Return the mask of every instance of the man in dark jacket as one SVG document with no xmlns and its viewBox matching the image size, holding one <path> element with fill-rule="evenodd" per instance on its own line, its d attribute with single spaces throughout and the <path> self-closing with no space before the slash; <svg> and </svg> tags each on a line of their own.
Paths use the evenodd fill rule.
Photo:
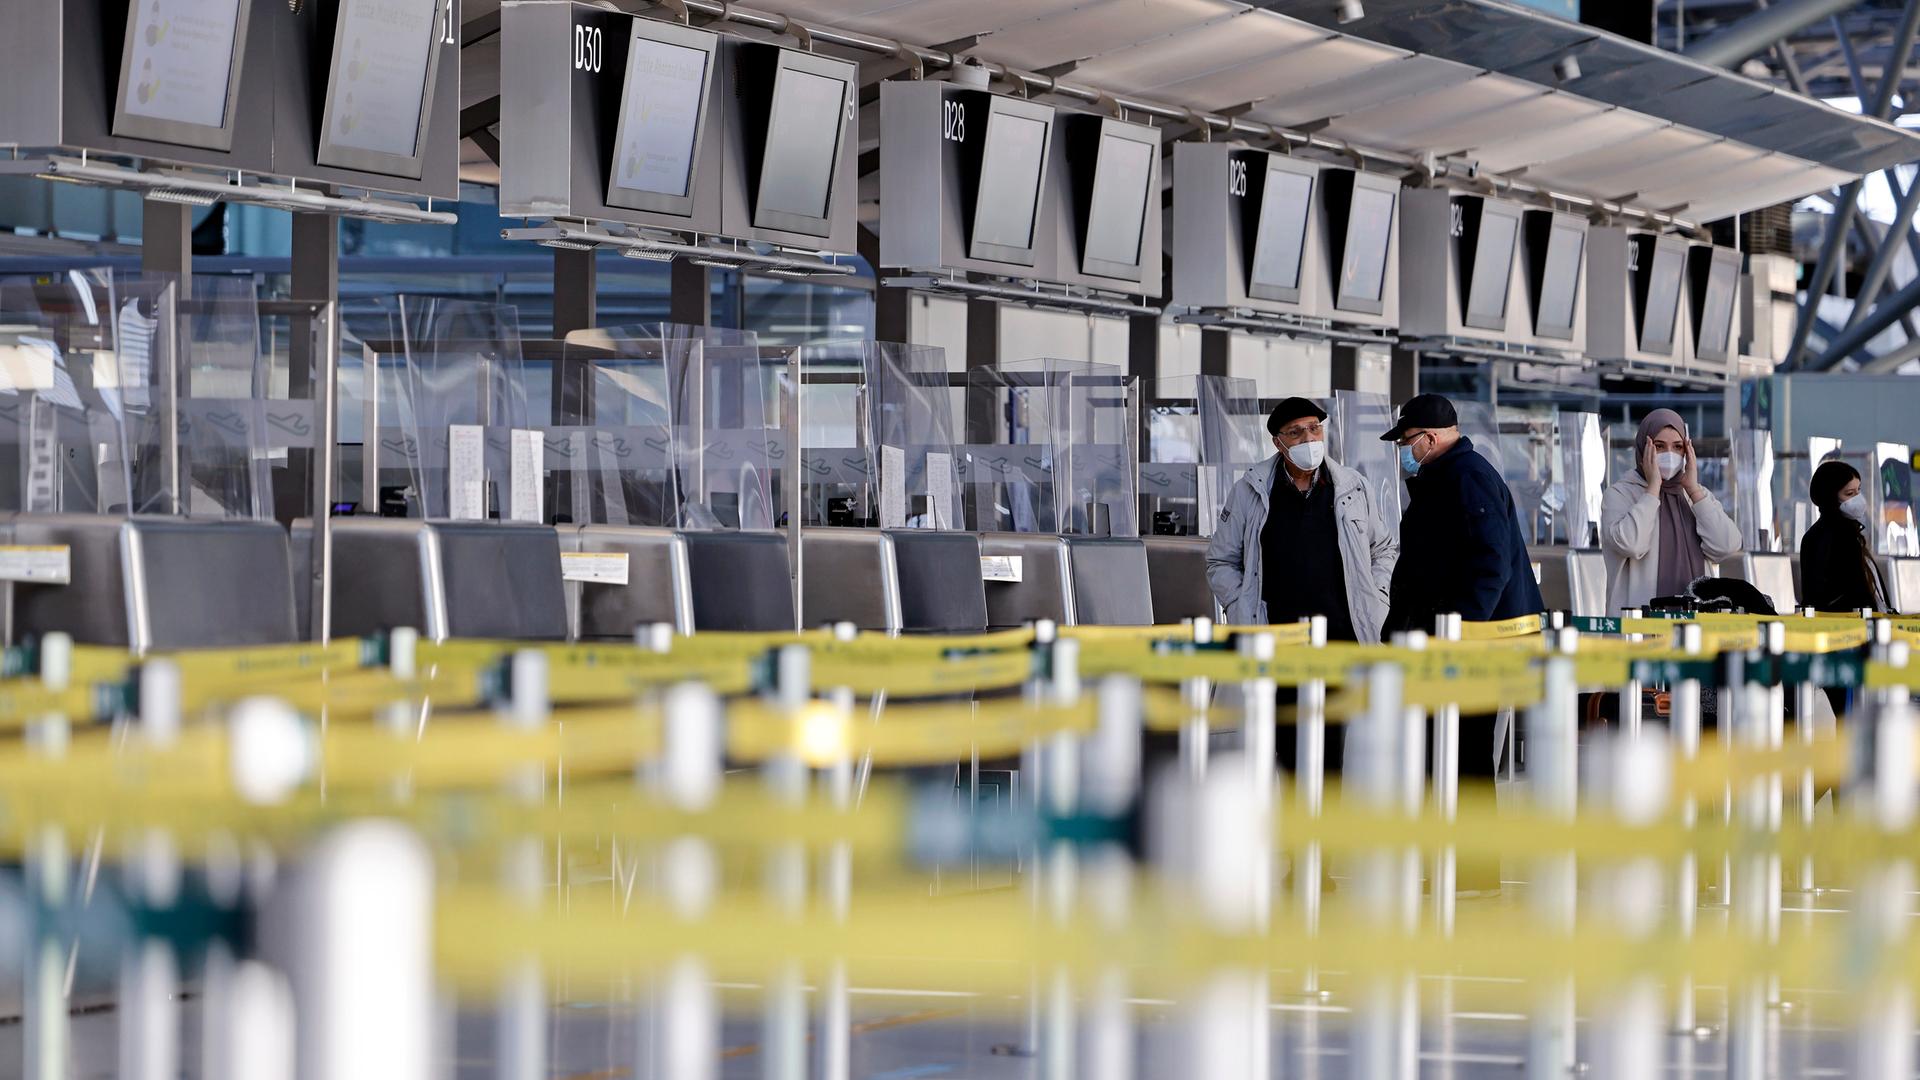
<svg viewBox="0 0 1920 1080">
<path fill-rule="evenodd" d="M 1455 407 L 1440 395 L 1422 394 L 1404 404 L 1398 423 L 1380 438 L 1397 443 L 1411 498 L 1401 517 L 1400 556 L 1392 577 L 1384 634 L 1414 630 L 1433 632 L 1437 614 L 1457 613 L 1466 621 L 1497 621 L 1545 610 L 1519 527 L 1511 492 L 1494 467 L 1474 450 L 1471 441 L 1459 432 Z"/>
</svg>

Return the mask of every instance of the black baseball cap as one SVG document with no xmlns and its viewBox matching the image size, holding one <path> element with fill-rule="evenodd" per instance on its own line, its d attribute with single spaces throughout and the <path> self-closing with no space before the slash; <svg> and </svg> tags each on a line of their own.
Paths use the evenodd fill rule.
<svg viewBox="0 0 1920 1080">
<path fill-rule="evenodd" d="M 1456 427 L 1458 422 L 1455 408 L 1449 400 L 1437 394 L 1420 394 L 1410 399 L 1402 406 L 1398 422 L 1388 431 L 1379 437 L 1383 441 L 1397 441 L 1410 428 L 1434 429 Z"/>
<path fill-rule="evenodd" d="M 1327 414 L 1310 400 L 1305 398 L 1296 396 L 1287 398 L 1279 402 L 1269 415 L 1266 426 L 1270 434 L 1278 435 L 1282 428 L 1295 420 L 1305 417 L 1312 417 L 1322 421 L 1326 419 Z"/>
</svg>

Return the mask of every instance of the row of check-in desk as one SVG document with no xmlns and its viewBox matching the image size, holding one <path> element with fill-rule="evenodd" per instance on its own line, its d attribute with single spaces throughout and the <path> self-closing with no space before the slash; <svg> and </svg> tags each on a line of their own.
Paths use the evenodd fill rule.
<svg viewBox="0 0 1920 1080">
<path fill-rule="evenodd" d="M 775 631 L 845 622 L 864 630 L 899 633 L 961 633 L 1014 627 L 1045 618 L 1063 625 L 1153 625 L 1216 615 L 1206 576 L 1204 538 L 1112 538 L 1031 534 L 823 528 L 803 532 L 798 612 L 786 533 L 347 518 L 333 521 L 332 634 L 353 637 L 405 625 L 432 639 L 626 640 L 642 625 L 667 624 L 679 631 Z M 4 544 L 68 548 L 72 575 L 67 585 L 14 583 L 5 609 L 7 641 L 59 630 L 79 641 L 141 650 L 240 646 L 311 638 L 312 530 L 309 523 L 206 521 L 178 518 L 22 514 L 0 519 Z M 1540 547 L 1532 552 L 1548 609 L 1606 615 L 1606 567 L 1599 551 Z M 1784 612 L 1796 607 L 1797 568 L 1788 554 L 1749 553 L 1719 566 L 1718 573 L 1751 581 Z M 1920 611 L 1920 559 L 1882 559 L 1882 577 L 1895 610 Z M 626 583 L 564 580 L 563 553 L 596 553 L 624 564 Z"/>
<path fill-rule="evenodd" d="M 788 538 L 784 532 L 714 531 L 345 517 L 332 521 L 331 632 L 346 637 L 407 625 L 430 637 L 623 640 L 645 625 L 668 624 L 684 634 L 702 630 L 773 631 L 842 622 L 884 633 L 961 633 L 1015 627 L 1043 618 L 1062 624 L 1149 625 L 1214 615 L 1205 572 L 1205 540 L 1193 538 L 1085 538 L 1050 535 L 823 528 L 803 532 L 798 612 Z M 7 544 L 66 547 L 71 553 L 71 581 L 65 585 L 14 583 L 7 611 L 9 640 L 59 630 L 82 642 L 150 649 L 221 647 L 300 640 L 311 636 L 312 525 L 138 517 L 21 514 L 0 522 Z M 598 553 L 624 564 L 626 583 L 563 580 L 562 553 Z"/>
<path fill-rule="evenodd" d="M 1609 615 L 1608 580 L 1603 553 L 1596 549 L 1576 549 L 1564 547 L 1531 547 L 1530 555 L 1547 609 L 1582 615 Z M 1707 566 L 1709 575 L 1740 579 L 1753 585 L 1771 600 L 1777 613 L 1791 612 L 1800 608 L 1801 582 L 1800 558 L 1796 553 L 1744 552 L 1724 562 Z M 1876 560 L 1890 610 L 1903 613 L 1920 613 L 1920 558 L 1879 556 Z"/>
</svg>

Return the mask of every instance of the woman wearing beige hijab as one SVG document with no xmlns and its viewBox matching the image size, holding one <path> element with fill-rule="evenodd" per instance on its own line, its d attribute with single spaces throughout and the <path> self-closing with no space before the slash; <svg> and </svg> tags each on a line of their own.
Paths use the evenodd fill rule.
<svg viewBox="0 0 1920 1080">
<path fill-rule="evenodd" d="M 1699 483 L 1697 458 L 1683 420 L 1673 410 L 1661 408 L 1650 412 L 1639 426 L 1635 442 L 1636 471 L 1612 484 L 1605 493 L 1601 513 L 1601 539 L 1609 576 L 1609 608 L 1615 615 L 1625 609 L 1644 607 L 1653 597 L 1677 595 L 1705 572 L 1705 564 L 1729 558 L 1740 550 L 1740 531 L 1716 498 Z"/>
</svg>

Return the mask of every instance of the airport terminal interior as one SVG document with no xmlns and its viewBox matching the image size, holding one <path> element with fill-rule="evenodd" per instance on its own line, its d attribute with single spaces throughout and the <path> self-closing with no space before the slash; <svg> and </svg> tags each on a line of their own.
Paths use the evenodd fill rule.
<svg viewBox="0 0 1920 1080">
<path fill-rule="evenodd" d="M 1920 1077 L 1920 132 L 1917 0 L 0 0 L 0 1080 L 1117 1080 Z"/>
</svg>

